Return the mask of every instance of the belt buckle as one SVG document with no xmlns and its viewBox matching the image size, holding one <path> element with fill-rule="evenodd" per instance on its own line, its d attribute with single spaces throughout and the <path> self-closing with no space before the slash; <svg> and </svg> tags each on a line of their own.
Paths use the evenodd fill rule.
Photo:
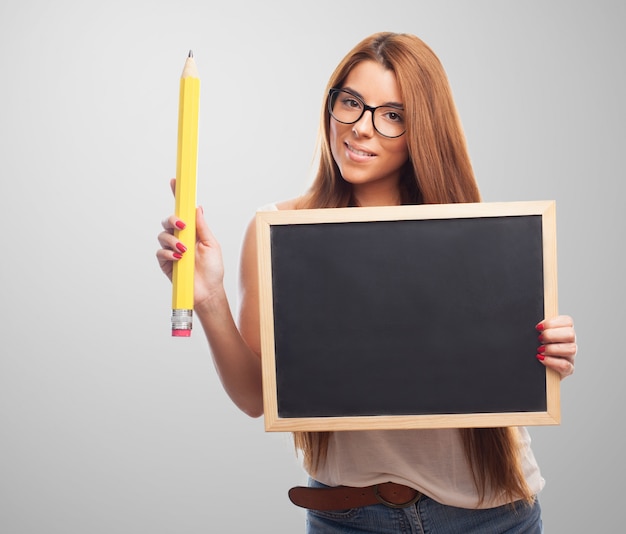
<svg viewBox="0 0 626 534">
<path fill-rule="evenodd" d="M 421 495 L 419 491 L 415 490 L 415 496 L 410 500 L 404 503 L 397 504 L 386 500 L 387 499 L 383 498 L 379 491 L 379 484 L 376 484 L 374 488 L 374 492 L 377 499 L 380 503 L 391 508 L 404 508 L 412 505 L 417 502 Z"/>
</svg>

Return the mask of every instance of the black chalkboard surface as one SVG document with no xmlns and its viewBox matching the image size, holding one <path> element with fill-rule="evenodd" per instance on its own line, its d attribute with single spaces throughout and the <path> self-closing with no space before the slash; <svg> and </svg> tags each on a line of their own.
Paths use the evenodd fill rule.
<svg viewBox="0 0 626 534">
<path fill-rule="evenodd" d="M 524 424 L 555 424 L 559 423 L 558 382 L 535 358 L 538 341 L 534 325 L 546 316 L 556 315 L 555 211 L 553 202 L 521 202 L 283 211 L 257 213 L 266 430 L 321 430 L 485 426 L 506 426 Z"/>
</svg>

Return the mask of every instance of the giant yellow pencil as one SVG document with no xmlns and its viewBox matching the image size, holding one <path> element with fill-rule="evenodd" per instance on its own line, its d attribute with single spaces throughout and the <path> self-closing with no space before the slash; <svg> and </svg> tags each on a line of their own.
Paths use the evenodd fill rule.
<svg viewBox="0 0 626 534">
<path fill-rule="evenodd" d="M 171 320 L 172 336 L 181 337 L 190 337 L 192 328 L 196 230 L 195 222 L 197 166 L 199 98 L 200 82 L 192 52 L 190 51 L 185 63 L 180 82 L 176 176 L 175 199 L 175 215 L 186 223 L 185 228 L 175 230 L 176 237 L 188 247 L 182 258 L 174 263 L 172 277 L 172 315 Z"/>
</svg>

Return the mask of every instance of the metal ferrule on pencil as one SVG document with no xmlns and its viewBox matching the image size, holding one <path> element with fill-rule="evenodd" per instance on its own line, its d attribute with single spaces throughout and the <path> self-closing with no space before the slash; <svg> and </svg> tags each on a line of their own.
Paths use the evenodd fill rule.
<svg viewBox="0 0 626 534">
<path fill-rule="evenodd" d="M 173 309 L 172 312 L 171 322 L 172 330 L 172 335 L 182 334 L 184 332 L 190 333 L 192 326 L 193 310 L 187 309 Z"/>
</svg>

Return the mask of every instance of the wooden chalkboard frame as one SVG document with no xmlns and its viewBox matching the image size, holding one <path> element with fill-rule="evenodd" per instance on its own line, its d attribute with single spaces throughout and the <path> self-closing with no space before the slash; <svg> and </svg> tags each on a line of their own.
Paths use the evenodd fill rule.
<svg viewBox="0 0 626 534">
<path fill-rule="evenodd" d="M 429 413 L 368 413 L 355 415 L 351 413 L 316 413 L 312 415 L 284 415 L 279 412 L 280 396 L 277 383 L 277 356 L 284 357 L 277 352 L 276 329 L 280 327 L 279 303 L 275 302 L 273 272 L 277 268 L 279 260 L 272 244 L 272 235 L 286 225 L 298 234 L 313 225 L 321 231 L 332 231 L 332 227 L 323 225 L 341 223 L 367 223 L 409 221 L 457 221 L 465 227 L 469 224 L 463 220 L 479 220 L 491 224 L 503 218 L 531 218 L 535 222 L 540 219 L 538 234 L 530 237 L 539 242 L 539 272 L 535 274 L 541 282 L 539 290 L 543 292 L 543 317 L 537 317 L 536 321 L 557 315 L 556 224 L 555 201 L 494 202 L 386 207 L 340 208 L 268 211 L 258 211 L 256 217 L 260 308 L 265 431 L 322 431 L 388 429 L 490 427 L 532 425 L 554 425 L 560 423 L 560 379 L 557 373 L 542 366 L 534 357 L 534 352 L 528 353 L 528 360 L 541 368 L 539 384 L 541 407 L 511 411 L 491 410 L 467 413 L 461 410 L 451 413 L 439 413 L 436 409 Z M 492 325 L 484 325 L 483 335 L 488 338 Z M 435 358 L 436 354 L 428 354 L 425 358 Z M 370 247 L 375 248 L 377 243 L 372 242 Z M 336 228 L 351 229 L 342 225 Z M 345 388 L 343 383 L 338 387 Z"/>
</svg>

